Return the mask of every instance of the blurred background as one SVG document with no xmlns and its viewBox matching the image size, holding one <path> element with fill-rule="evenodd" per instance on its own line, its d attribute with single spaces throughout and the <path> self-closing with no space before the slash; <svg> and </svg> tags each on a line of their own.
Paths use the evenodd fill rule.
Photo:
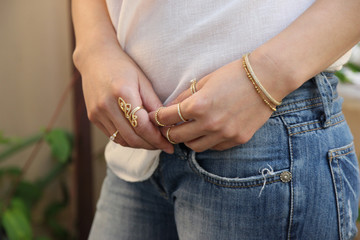
<svg viewBox="0 0 360 240">
<path fill-rule="evenodd" d="M 1 0 L 0 5 L 0 131 L 0 190 L 1 226 L 0 239 L 82 239 L 86 239 L 106 169 L 103 152 L 107 139 L 101 132 L 88 123 L 82 99 L 79 77 L 74 70 L 72 63 L 72 52 L 74 44 L 70 12 L 70 1 L 40 0 L 25 1 Z M 337 74 L 343 80 L 338 90 L 344 98 L 344 113 L 354 135 L 357 153 L 360 152 L 360 48 L 356 48 L 349 64 Z"/>
</svg>

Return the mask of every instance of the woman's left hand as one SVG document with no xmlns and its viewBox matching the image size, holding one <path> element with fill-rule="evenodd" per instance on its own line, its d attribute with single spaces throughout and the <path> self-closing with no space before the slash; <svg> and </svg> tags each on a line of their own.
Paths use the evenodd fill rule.
<svg viewBox="0 0 360 240">
<path fill-rule="evenodd" d="M 167 126 L 171 126 L 170 139 L 177 143 L 183 142 L 188 147 L 197 152 L 201 152 L 208 149 L 219 150 L 224 150 L 249 141 L 257 130 L 268 120 L 272 113 L 272 111 L 263 101 L 261 97 L 257 92 L 242 67 L 242 59 L 230 63 L 222 67 L 206 76 L 199 81 L 196 86 L 197 92 L 192 94 L 190 88 L 183 92 L 172 102 L 167 107 L 160 110 L 157 117 L 159 122 Z M 178 113 L 178 103 L 180 103 L 182 117 L 191 121 L 182 123 L 181 119 Z M 150 117 L 156 125 L 155 112 L 151 112 Z M 167 127 L 165 127 L 160 130 L 165 137 L 167 133 Z"/>
</svg>

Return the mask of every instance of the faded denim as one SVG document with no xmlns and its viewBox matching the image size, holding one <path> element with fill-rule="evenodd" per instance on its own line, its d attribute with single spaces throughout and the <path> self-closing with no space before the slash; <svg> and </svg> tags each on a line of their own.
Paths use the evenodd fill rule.
<svg viewBox="0 0 360 240">
<path fill-rule="evenodd" d="M 336 88 L 338 81 L 334 74 L 322 73 L 307 82 L 301 87 L 286 97 L 264 126 L 258 130 L 249 142 L 225 151 L 207 151 L 200 153 L 195 153 L 182 144 L 176 145 L 173 156 L 162 152 L 159 167 L 149 180 L 138 183 L 128 183 L 118 178 L 108 169 L 91 232 L 90 239 L 126 239 L 130 240 L 177 239 L 190 240 L 259 239 L 353 239 L 357 232 L 355 222 L 358 216 L 359 188 L 359 169 L 353 143 L 353 138 L 341 110 L 342 98 L 337 95 Z"/>
</svg>

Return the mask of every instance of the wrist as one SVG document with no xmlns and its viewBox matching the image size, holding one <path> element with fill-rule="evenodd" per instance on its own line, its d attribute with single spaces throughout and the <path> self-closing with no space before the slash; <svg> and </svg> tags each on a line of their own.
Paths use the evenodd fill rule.
<svg viewBox="0 0 360 240">
<path fill-rule="evenodd" d="M 126 55 L 117 41 L 116 42 L 106 41 L 108 42 L 100 41 L 81 43 L 77 44 L 75 49 L 73 53 L 73 61 L 76 68 L 80 71 L 88 65 L 88 63 L 102 64 L 109 60 L 118 60 L 125 59 Z"/>
<path fill-rule="evenodd" d="M 267 51 L 266 46 L 262 46 L 255 50 L 249 55 L 249 59 L 252 67 L 257 76 L 263 85 L 274 98 L 280 101 L 286 96 L 290 93 L 295 90 L 303 84 L 304 80 L 300 79 L 297 73 L 296 69 L 287 62 L 282 60 L 279 56 L 279 52 L 275 54 L 274 51 Z"/>
</svg>

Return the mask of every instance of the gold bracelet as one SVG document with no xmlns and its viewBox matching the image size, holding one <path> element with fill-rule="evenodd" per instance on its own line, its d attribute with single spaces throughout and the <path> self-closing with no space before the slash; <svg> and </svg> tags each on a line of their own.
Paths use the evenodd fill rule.
<svg viewBox="0 0 360 240">
<path fill-rule="evenodd" d="M 248 53 L 244 55 L 244 60 L 246 64 L 248 71 L 249 69 L 250 74 L 258 87 L 259 87 L 264 94 L 273 104 L 277 106 L 281 104 L 282 103 L 278 101 L 273 98 L 266 90 L 260 82 L 254 72 L 252 68 L 248 57 L 249 55 L 249 53 Z"/>
<path fill-rule="evenodd" d="M 276 108 L 269 103 L 263 95 L 259 88 L 256 84 L 256 83 L 250 73 L 248 69 L 245 61 L 245 56 L 243 59 L 243 67 L 247 75 L 247 76 L 252 83 L 256 91 L 261 97 L 266 104 L 268 106 L 269 106 L 272 111 L 276 111 Z"/>
</svg>

